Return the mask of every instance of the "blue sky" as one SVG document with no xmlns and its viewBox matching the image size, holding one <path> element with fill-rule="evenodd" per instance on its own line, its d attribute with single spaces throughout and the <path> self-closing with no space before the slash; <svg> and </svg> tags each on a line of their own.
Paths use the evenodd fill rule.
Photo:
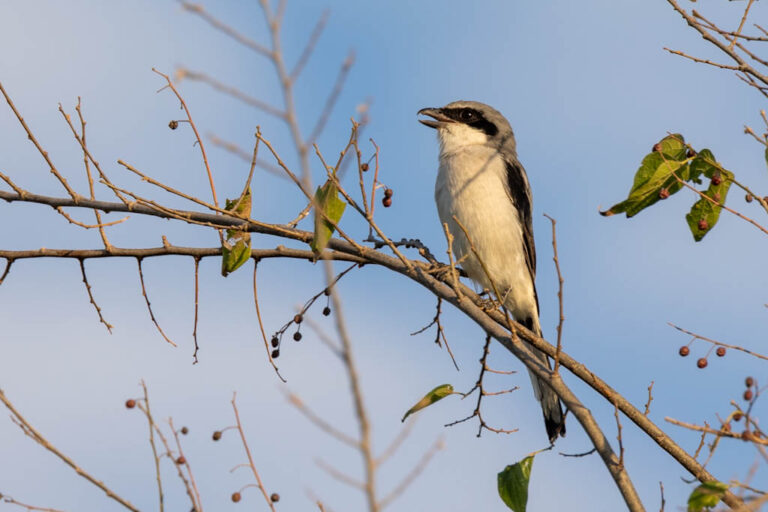
<svg viewBox="0 0 768 512">
<path fill-rule="evenodd" d="M 359 103 L 372 97 L 370 135 L 381 148 L 382 180 L 395 191 L 393 208 L 378 211 L 379 223 L 392 238 L 418 237 L 441 256 L 445 247 L 432 197 L 438 148 L 433 133 L 416 122 L 416 110 L 464 98 L 495 105 L 512 122 L 534 193 L 534 222 L 539 258 L 538 287 L 545 335 L 554 340 L 557 304 L 547 213 L 558 219 L 558 240 L 565 285 L 565 349 L 641 407 L 651 380 L 655 381 L 651 418 L 691 451 L 699 437 L 663 423 L 665 415 L 692 422 L 715 422 L 741 394 L 745 375 L 766 375 L 756 361 L 734 352 L 699 371 L 694 364 L 706 347 L 695 345 L 688 360 L 675 355 L 686 339 L 666 325 L 670 321 L 712 337 L 765 352 L 765 236 L 726 213 L 706 240 L 695 245 L 683 217 L 695 198 L 684 193 L 632 219 L 600 217 L 597 212 L 624 198 L 642 156 L 667 132 L 681 132 L 697 148 L 710 147 L 720 162 L 757 190 L 766 189 L 766 170 L 760 147 L 742 133 L 744 123 L 759 128 L 760 97 L 733 76 L 666 54 L 664 45 L 708 58 L 718 57 L 665 2 L 487 2 L 469 9 L 465 2 L 374 3 L 340 1 L 289 2 L 283 31 L 286 60 L 294 62 L 322 10 L 331 9 L 328 26 L 296 89 L 301 126 L 309 132 L 347 52 L 353 48 L 357 61 L 319 145 L 326 155 L 335 155 L 349 135 L 349 118 Z M 249 480 L 228 470 L 244 460 L 233 436 L 214 446 L 209 433 L 233 422 L 229 401 L 235 390 L 261 474 L 270 490 L 281 492 L 283 510 L 312 510 L 308 488 L 335 510 L 361 510 L 362 496 L 330 478 L 312 462 L 319 457 L 352 474 L 361 474 L 357 455 L 324 435 L 286 405 L 258 338 L 248 269 L 222 280 L 214 259 L 201 264 L 200 364 L 191 366 L 192 261 L 145 261 L 145 277 L 155 313 L 179 348 L 166 346 L 148 319 L 133 261 L 94 261 L 86 263 L 95 295 L 116 332 L 108 336 L 88 302 L 75 261 L 20 261 L 0 290 L 0 386 L 34 424 L 58 446 L 144 510 L 155 507 L 154 480 L 144 421 L 122 405 L 147 380 L 157 416 L 191 428 L 185 447 L 208 510 L 237 510 L 227 496 Z M 179 66 L 203 71 L 268 101 L 281 101 L 271 64 L 220 35 L 172 2 L 31 2 L 6 1 L 0 21 L 0 79 L 57 165 L 76 186 L 84 187 L 81 155 L 56 109 L 59 101 L 70 111 L 82 96 L 90 147 L 115 182 L 149 192 L 115 163 L 120 157 L 173 186 L 207 197 L 207 181 L 189 129 L 167 130 L 178 106 L 151 67 L 170 73 Z M 432 342 L 432 335 L 408 336 L 431 320 L 435 303 L 426 292 L 377 268 L 354 271 L 340 286 L 374 426 L 374 442 L 381 450 L 399 432 L 402 413 L 424 392 L 445 381 L 467 390 L 474 384 L 483 338 L 479 329 L 447 308 L 444 325 L 462 372 Z M 524 373 L 492 382 L 500 388 L 519 384 L 522 390 L 487 402 L 488 415 L 496 426 L 521 429 L 511 436 L 475 435 L 475 421 L 445 430 L 442 425 L 471 413 L 474 403 L 451 398 L 421 413 L 403 451 L 384 468 L 380 488 L 386 493 L 439 435 L 447 447 L 390 510 L 506 510 L 496 494 L 496 472 L 545 444 L 539 411 Z M 0 421 L 0 492 L 43 506 L 72 510 L 113 510 L 114 504 L 25 437 L 10 421 Z M 573 459 L 547 453 L 536 458 L 529 510 L 619 510 L 622 502 L 597 456 Z M 308 330 L 301 344 L 287 347 L 279 361 L 289 388 L 347 432 L 355 429 L 342 369 Z M 199 128 L 250 147 L 257 124 L 291 165 L 295 164 L 287 131 L 272 118 L 190 81 L 180 85 Z M 0 204 L 2 248 L 99 247 L 98 234 L 74 228 L 42 206 Z M 687 473 L 623 419 L 627 468 L 649 510 L 658 506 L 658 481 L 664 482 L 668 505 L 682 505 L 691 488 L 680 480 Z M 303 262 L 274 262 L 260 265 L 260 295 L 269 332 L 293 316 L 294 308 L 323 287 L 322 269 Z M 7 108 L 0 106 L 0 169 L 31 190 L 54 195 L 62 193 Z M 163 234 L 176 244 L 215 246 L 216 235 L 198 229 L 134 218 L 110 231 L 117 246 L 157 246 Z M 254 180 L 254 218 L 287 222 L 305 202 L 288 182 L 261 172 Z M 257 41 L 268 42 L 257 1 L 207 2 L 210 11 Z M 237 195 L 247 174 L 247 164 L 208 145 L 220 197 Z M 722 479 L 743 478 L 756 453 L 738 443 L 723 443 L 708 467 Z M 565 377 L 611 437 L 615 437 L 614 409 L 576 379 Z M 735 27 L 741 15 L 742 1 L 705 7 L 712 18 Z M 590 447 L 574 420 L 556 450 L 573 453 Z M 522 365 L 496 347 L 491 353 L 494 367 L 523 371 Z M 167 467 L 168 503 L 186 503 Z M 734 194 L 730 204 L 756 216 L 759 210 Z M 367 231 L 348 214 L 349 232 L 362 239 Z M 254 236 L 254 247 L 272 247 L 276 239 Z M 753 8 L 755 20 L 767 14 L 760 2 Z M 250 489 L 243 500 L 255 504 L 261 498 Z M 312 315 L 330 331 L 318 308 Z"/>
</svg>

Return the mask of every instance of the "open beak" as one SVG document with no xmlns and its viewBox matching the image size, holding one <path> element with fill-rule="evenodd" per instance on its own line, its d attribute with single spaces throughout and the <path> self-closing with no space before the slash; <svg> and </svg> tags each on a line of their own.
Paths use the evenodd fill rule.
<svg viewBox="0 0 768 512">
<path fill-rule="evenodd" d="M 437 129 L 445 124 L 451 122 L 455 121 L 443 114 L 440 108 L 424 108 L 419 110 L 417 114 L 422 115 L 429 116 L 435 120 L 427 119 L 419 119 L 419 122 L 429 127 Z"/>
</svg>

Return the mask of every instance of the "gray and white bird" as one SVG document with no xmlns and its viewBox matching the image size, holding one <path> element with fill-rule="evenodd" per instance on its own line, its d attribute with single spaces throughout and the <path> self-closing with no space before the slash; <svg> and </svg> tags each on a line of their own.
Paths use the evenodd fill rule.
<svg viewBox="0 0 768 512">
<path fill-rule="evenodd" d="M 472 280 L 491 292 L 495 283 L 504 304 L 516 320 L 541 336 L 538 300 L 535 285 L 536 257 L 532 224 L 532 196 L 526 173 L 518 159 L 513 131 L 508 121 L 495 109 L 482 103 L 471 101 L 457 101 L 440 108 L 424 108 L 417 113 L 432 119 L 418 119 L 421 123 L 437 130 L 440 148 L 438 173 L 435 188 L 435 198 L 441 223 L 446 224 L 454 239 L 452 249 L 461 266 Z M 566 434 L 561 402 L 548 385 L 529 372 L 535 395 L 542 407 L 547 434 L 550 442 Z M 549 366 L 551 362 L 544 353 L 534 350 L 535 355 Z M 467 230 L 468 239 L 455 219 Z M 481 263 L 471 250 L 471 244 L 475 248 Z"/>
</svg>

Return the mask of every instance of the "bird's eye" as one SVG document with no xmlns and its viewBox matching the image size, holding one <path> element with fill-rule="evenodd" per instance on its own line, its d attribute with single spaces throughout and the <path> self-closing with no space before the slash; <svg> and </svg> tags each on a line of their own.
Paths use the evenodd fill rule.
<svg viewBox="0 0 768 512">
<path fill-rule="evenodd" d="M 465 122 L 473 121 L 475 119 L 475 115 L 473 111 L 468 109 L 467 109 L 460 111 L 460 119 Z"/>
</svg>

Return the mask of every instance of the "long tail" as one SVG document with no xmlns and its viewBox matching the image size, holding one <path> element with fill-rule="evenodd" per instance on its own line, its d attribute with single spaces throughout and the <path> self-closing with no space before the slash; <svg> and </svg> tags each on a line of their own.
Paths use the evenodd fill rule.
<svg viewBox="0 0 768 512">
<path fill-rule="evenodd" d="M 543 381 L 536 377 L 534 373 L 529 370 L 529 374 L 536 398 L 540 402 L 544 418 L 545 426 L 550 443 L 554 443 L 558 436 L 565 436 L 566 430 L 564 416 L 562 409 L 562 405 L 556 393 Z M 546 354 L 534 349 L 534 355 L 551 369 L 551 363 Z"/>
</svg>

